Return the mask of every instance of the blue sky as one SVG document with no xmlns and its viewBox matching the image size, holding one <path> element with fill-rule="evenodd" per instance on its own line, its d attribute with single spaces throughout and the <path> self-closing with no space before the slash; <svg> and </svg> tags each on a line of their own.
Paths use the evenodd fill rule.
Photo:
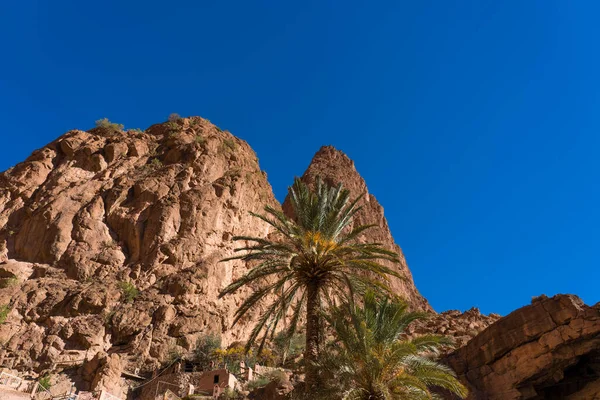
<svg viewBox="0 0 600 400">
<path fill-rule="evenodd" d="M 599 6 L 598 2 L 518 1 L 304 2 L 192 1 L 24 1 L 0 3 L 0 34 L 4 39 L 0 66 L 1 170 L 6 169 L 71 128 L 88 129 L 103 116 L 134 129 L 163 121 L 173 111 L 185 116 L 201 115 L 252 144 L 280 200 L 294 176 L 301 174 L 320 145 L 331 144 L 348 153 L 385 210 L 392 232 L 404 251 L 418 287 L 438 311 L 479 307 L 484 311 L 505 314 L 527 303 L 537 294 L 575 293 L 591 304 L 599 302 L 600 196 L 600 99 Z"/>
</svg>

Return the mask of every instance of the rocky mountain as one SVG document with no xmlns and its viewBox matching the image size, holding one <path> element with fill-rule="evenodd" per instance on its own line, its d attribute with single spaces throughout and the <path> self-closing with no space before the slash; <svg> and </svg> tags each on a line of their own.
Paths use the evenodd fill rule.
<svg viewBox="0 0 600 400">
<path fill-rule="evenodd" d="M 193 348 L 199 335 L 211 332 L 221 335 L 225 344 L 244 339 L 252 326 L 253 316 L 232 328 L 230 324 L 234 310 L 251 291 L 246 289 L 235 296 L 217 299 L 218 291 L 249 269 L 243 262 L 218 263 L 225 257 L 232 255 L 236 245 L 230 239 L 235 235 L 266 235 L 270 232 L 265 224 L 249 215 L 249 211 L 259 211 L 267 204 L 280 207 L 253 151 L 248 144 L 201 118 L 193 117 L 155 125 L 144 131 L 123 131 L 111 125 L 86 131 L 72 131 L 33 153 L 27 160 L 0 174 L 0 305 L 7 305 L 10 311 L 5 323 L 0 326 L 0 364 L 24 371 L 80 367 L 91 386 L 103 362 L 111 362 L 125 370 L 151 371 L 177 353 L 185 353 Z M 366 185 L 347 156 L 331 147 L 324 147 L 316 154 L 303 179 L 321 175 L 327 180 L 341 182 L 356 196 L 367 192 Z M 381 242 L 402 254 L 391 235 L 381 207 L 372 195 L 367 194 L 357 222 L 378 224 L 363 239 Z M 392 285 L 415 309 L 431 310 L 426 300 L 419 294 L 404 260 L 398 267 L 406 279 L 393 281 Z"/>
<path fill-rule="evenodd" d="M 248 290 L 236 297 L 217 301 L 218 291 L 248 268 L 241 263 L 218 263 L 233 252 L 232 235 L 268 234 L 267 226 L 247 213 L 260 210 L 264 204 L 277 205 L 265 173 L 260 170 L 256 156 L 247 143 L 199 118 L 190 118 L 153 126 L 145 132 L 122 131 L 109 127 L 83 131 L 72 131 L 34 153 L 24 162 L 0 175 L 0 242 L 2 249 L 0 272 L 4 288 L 0 292 L 0 304 L 8 304 L 11 310 L 6 322 L 0 326 L 0 340 L 4 344 L 0 358 L 13 368 L 41 370 L 60 365 L 79 365 L 100 352 L 120 354 L 127 369 L 153 370 L 172 353 L 192 349 L 199 334 L 209 332 L 221 333 L 226 341 L 243 340 L 250 326 L 244 324 L 229 330 L 231 316 L 241 298 L 248 295 Z"/>
<path fill-rule="evenodd" d="M 386 264 L 390 267 L 397 268 L 403 279 L 390 278 L 390 286 L 394 292 L 403 297 L 414 309 L 422 311 L 433 311 L 425 298 L 418 292 L 413 281 L 412 276 L 401 249 L 394 241 L 384 215 L 384 210 L 373 195 L 369 193 L 364 179 L 358 173 L 353 162 L 347 155 L 331 146 L 323 146 L 315 155 L 309 166 L 301 178 L 306 183 L 311 185 L 318 176 L 325 182 L 331 185 L 336 185 L 340 183 L 352 193 L 354 197 L 362 195 L 363 199 L 362 208 L 354 218 L 353 225 L 376 225 L 367 231 L 358 240 L 381 243 L 389 250 L 396 252 L 400 257 L 399 265 Z M 286 199 L 283 204 L 283 210 L 291 216 L 291 207 Z"/>
<path fill-rule="evenodd" d="M 251 289 L 218 300 L 219 291 L 250 268 L 243 261 L 219 263 L 234 252 L 233 235 L 268 236 L 270 227 L 248 213 L 261 211 L 266 204 L 291 212 L 288 202 L 279 205 L 250 145 L 199 117 L 175 119 L 145 130 L 125 130 L 109 123 L 88 131 L 72 130 L 31 155 L 27 160 L 0 174 L 0 323 L 0 365 L 23 373 L 68 372 L 80 390 L 106 389 L 117 395 L 127 391 L 121 374 L 135 372 L 147 376 L 177 355 L 191 352 L 199 336 L 212 332 L 221 336 L 225 345 L 247 338 L 254 320 L 264 310 L 258 309 L 232 328 L 233 313 Z M 455 337 L 459 349 L 447 353 L 444 359 L 471 389 L 470 399 L 540 399 L 544 398 L 599 399 L 600 304 L 590 308 L 574 296 L 545 297 L 504 317 L 482 314 L 476 309 L 435 313 L 416 288 L 403 254 L 391 234 L 381 207 L 347 155 L 327 145 L 317 152 L 301 179 L 310 184 L 319 176 L 331 184 L 342 183 L 355 196 L 363 195 L 363 208 L 353 223 L 377 225 L 360 239 L 378 242 L 402 256 L 397 268 L 403 279 L 392 279 L 389 286 L 406 300 L 412 309 L 429 312 L 429 320 L 411 325 L 409 335 L 437 333 Z M 559 392 L 564 397 L 547 397 Z"/>
</svg>

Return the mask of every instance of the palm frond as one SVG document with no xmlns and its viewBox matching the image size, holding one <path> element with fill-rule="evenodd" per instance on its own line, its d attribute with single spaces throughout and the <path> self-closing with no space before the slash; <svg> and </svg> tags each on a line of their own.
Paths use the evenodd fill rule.
<svg viewBox="0 0 600 400">
<path fill-rule="evenodd" d="M 326 317 L 334 332 L 337 339 L 338 347 L 331 346 L 327 347 L 334 354 L 328 357 L 329 367 L 337 371 L 340 376 L 347 375 L 350 395 L 369 393 L 359 398 L 370 399 L 433 399 L 437 396 L 430 390 L 435 387 L 445 388 L 463 399 L 467 396 L 467 391 L 450 368 L 430 358 L 423 356 L 422 352 L 434 353 L 442 345 L 450 343 L 449 339 L 436 335 L 425 335 L 410 340 L 402 338 L 409 323 L 424 317 L 422 313 L 408 312 L 406 303 L 379 297 L 375 292 L 368 292 L 363 295 L 360 304 L 349 302 L 333 309 L 332 313 Z"/>
<path fill-rule="evenodd" d="M 414 338 L 410 341 L 420 352 L 426 351 L 430 351 L 436 353 L 439 351 L 440 346 L 454 346 L 454 340 L 447 336 L 428 334 L 429 335 L 424 335 Z"/>
<path fill-rule="evenodd" d="M 289 199 L 293 212 L 293 219 L 287 216 L 280 210 L 266 205 L 262 213 L 250 213 L 273 230 L 268 238 L 235 235 L 234 240 L 244 242 L 232 255 L 222 261 L 239 260 L 250 264 L 251 268 L 247 273 L 230 284 L 220 292 L 220 297 L 237 292 L 240 288 L 252 285 L 254 292 L 242 302 L 234 315 L 234 324 L 268 298 L 269 304 L 257 320 L 247 343 L 248 349 L 258 339 L 260 349 L 269 337 L 273 337 L 281 320 L 289 319 L 287 334 L 295 332 L 303 314 L 307 320 L 316 321 L 345 301 L 352 301 L 355 295 L 371 290 L 381 297 L 390 291 L 388 283 L 390 277 L 402 278 L 400 273 L 390 265 L 399 262 L 399 256 L 378 243 L 359 243 L 358 239 L 373 225 L 364 225 L 350 228 L 354 218 L 361 209 L 363 195 L 351 200 L 349 191 L 341 185 L 329 186 L 317 177 L 312 190 L 298 178 L 289 189 Z M 315 358 L 315 351 L 308 352 L 309 339 L 312 350 L 320 347 L 314 343 L 321 340 L 316 330 L 321 323 L 312 323 L 307 329 L 307 358 Z M 352 337 L 352 330 L 346 330 L 347 339 L 360 346 L 362 356 L 368 356 L 368 345 L 373 340 L 368 330 L 363 331 L 368 337 Z M 307 308 L 307 287 L 318 297 L 311 297 L 311 305 L 316 300 L 317 307 Z M 308 383 L 315 370 L 307 368 L 317 360 L 306 360 Z M 381 369 L 380 360 L 373 358 L 368 361 L 377 369 Z M 360 319 L 355 319 L 351 325 L 355 330 L 360 327 Z"/>
</svg>

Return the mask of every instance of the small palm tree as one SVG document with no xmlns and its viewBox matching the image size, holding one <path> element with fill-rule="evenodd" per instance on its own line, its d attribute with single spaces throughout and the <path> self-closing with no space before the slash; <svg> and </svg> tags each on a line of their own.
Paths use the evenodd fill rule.
<svg viewBox="0 0 600 400">
<path fill-rule="evenodd" d="M 275 234 L 272 238 L 233 237 L 248 243 L 243 247 L 235 250 L 246 253 L 222 261 L 239 259 L 257 263 L 249 272 L 229 285 L 220 293 L 220 297 L 236 292 L 240 287 L 252 285 L 255 291 L 238 309 L 233 324 L 237 323 L 247 312 L 271 294 L 277 296 L 259 318 L 247 344 L 247 350 L 263 332 L 259 352 L 267 338 L 273 337 L 281 320 L 288 316 L 286 333 L 290 339 L 295 332 L 302 315 L 306 320 L 306 343 L 304 356 L 306 367 L 306 391 L 316 390 L 318 376 L 317 362 L 321 337 L 321 313 L 341 299 L 345 299 L 354 293 L 369 288 L 384 291 L 388 290 L 386 283 L 388 275 L 400 277 L 397 272 L 381 264 L 383 260 L 398 262 L 397 255 L 375 243 L 359 243 L 357 238 L 372 225 L 350 227 L 353 217 L 361 208 L 358 204 L 360 197 L 351 202 L 348 190 L 343 189 L 341 185 L 330 187 L 317 178 L 314 191 L 298 178 L 288 192 L 295 218 L 291 220 L 279 210 L 266 206 L 264 215 L 251 213 L 256 217 L 264 221 L 274 228 Z"/>
<path fill-rule="evenodd" d="M 426 317 L 424 313 L 408 312 L 406 304 L 397 300 L 381 299 L 371 292 L 366 294 L 359 305 L 350 303 L 335 308 L 327 318 L 337 338 L 331 345 L 331 351 L 322 361 L 325 369 L 335 374 L 336 382 L 346 388 L 344 399 L 353 400 L 368 400 L 433 399 L 440 398 L 430 391 L 434 387 L 446 389 L 462 398 L 467 397 L 467 389 L 460 383 L 451 369 L 422 353 L 436 354 L 441 345 L 448 345 L 452 343 L 449 338 L 437 335 L 426 335 L 411 339 L 402 338 L 410 322 Z"/>
</svg>

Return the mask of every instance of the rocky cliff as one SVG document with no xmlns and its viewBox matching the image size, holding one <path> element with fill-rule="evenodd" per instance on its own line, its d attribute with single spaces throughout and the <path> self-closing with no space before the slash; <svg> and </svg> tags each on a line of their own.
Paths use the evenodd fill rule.
<svg viewBox="0 0 600 400">
<path fill-rule="evenodd" d="M 355 216 L 353 224 L 358 225 L 376 225 L 367 231 L 358 240 L 381 243 L 389 250 L 396 252 L 400 257 L 400 262 L 397 266 L 387 262 L 387 266 L 398 269 L 402 279 L 392 278 L 389 285 L 393 291 L 406 299 L 413 309 L 424 311 L 433 311 L 427 301 L 417 290 L 414 283 L 401 248 L 395 243 L 384 215 L 384 210 L 373 195 L 369 193 L 365 182 L 356 169 L 354 163 L 347 155 L 331 146 L 323 146 L 315 155 L 306 171 L 301 178 L 304 182 L 311 185 L 318 176 L 330 185 L 336 185 L 340 183 L 349 190 L 354 197 L 363 195 L 362 209 Z M 283 204 L 283 210 L 291 217 L 291 207 L 286 199 Z"/>
<path fill-rule="evenodd" d="M 427 319 L 415 322 L 408 327 L 408 333 L 412 336 L 417 336 L 425 334 L 434 334 L 447 336 L 452 338 L 454 343 L 453 346 L 442 350 L 449 351 L 463 346 L 489 326 L 501 318 L 499 314 L 484 315 L 476 307 L 464 312 L 456 310 L 450 310 L 437 314 L 432 312 Z"/>
<path fill-rule="evenodd" d="M 587 306 L 574 295 L 558 295 L 549 299 L 544 296 L 534 299 L 531 305 L 519 309 L 491 325 L 462 348 L 447 356 L 446 361 L 470 387 L 470 399 L 483 400 L 531 400 L 554 399 L 587 400 L 600 399 L 600 303 L 593 307 Z"/>
<path fill-rule="evenodd" d="M 260 308 L 234 327 L 230 327 L 234 311 L 251 289 L 218 300 L 219 291 L 250 268 L 241 261 L 220 263 L 237 245 L 230 240 L 235 235 L 269 235 L 269 227 L 249 214 L 269 205 L 280 207 L 251 147 L 245 142 L 195 116 L 155 125 L 144 131 L 124 131 L 110 124 L 87 131 L 71 131 L 34 153 L 24 162 L 0 174 L 0 321 L 0 365 L 22 372 L 71 371 L 80 390 L 105 388 L 114 394 L 125 394 L 122 372 L 151 372 L 177 355 L 192 351 L 199 336 L 210 332 L 222 336 L 224 344 L 246 339 Z M 544 297 L 506 317 L 482 315 L 477 309 L 436 314 L 417 290 L 401 250 L 392 237 L 382 209 L 347 155 L 327 145 L 318 151 L 301 179 L 310 184 L 319 176 L 332 185 L 340 182 L 356 196 L 364 194 L 363 207 L 353 223 L 377 225 L 360 239 L 379 242 L 402 256 L 397 268 L 404 279 L 393 279 L 390 286 L 415 309 L 430 312 L 431 319 L 411 326 L 409 334 L 437 333 L 453 336 L 460 348 L 444 358 L 471 389 L 471 399 L 538 399 L 547 398 L 596 399 L 600 390 L 600 305 L 586 306 L 574 296 Z M 284 201 L 283 211 L 292 213 Z"/>
<path fill-rule="evenodd" d="M 218 290 L 245 271 L 248 266 L 238 263 L 219 264 L 219 260 L 233 252 L 232 235 L 267 234 L 267 227 L 247 212 L 260 210 L 264 204 L 277 205 L 264 172 L 260 170 L 256 156 L 247 143 L 199 118 L 189 118 L 154 126 L 144 132 L 97 128 L 88 132 L 72 131 L 34 153 L 24 162 L 0 175 L 0 243 L 2 247 L 0 272 L 4 288 L 0 292 L 0 304 L 9 304 L 11 311 L 6 322 L 0 326 L 0 339 L 4 344 L 1 356 L 3 363 L 19 369 L 44 369 L 56 366 L 80 365 L 100 352 L 120 353 L 127 368 L 153 369 L 173 353 L 191 350 L 199 333 L 215 332 L 224 335 L 225 342 L 244 338 L 249 327 L 245 324 L 229 330 L 230 318 L 241 298 L 248 295 L 248 290 L 240 296 L 217 301 Z"/>
<path fill-rule="evenodd" d="M 143 132 L 137 130 L 123 131 L 111 125 L 86 131 L 71 131 L 31 155 L 28 159 L 0 175 L 0 303 L 11 309 L 5 323 L 0 326 L 0 364 L 22 371 L 79 368 L 85 387 L 98 386 L 117 370 L 151 371 L 174 355 L 192 350 L 199 335 L 210 332 L 221 334 L 225 343 L 245 339 L 254 316 L 231 328 L 232 314 L 249 290 L 221 300 L 217 299 L 218 292 L 250 267 L 240 262 L 218 263 L 231 254 L 235 245 L 230 239 L 235 235 L 268 235 L 267 225 L 249 215 L 249 211 L 260 211 L 265 204 L 279 206 L 256 156 L 248 144 L 202 119 L 193 117 L 155 125 Z M 366 186 L 348 157 L 333 148 L 325 147 L 318 152 L 304 177 L 309 180 L 317 173 L 328 180 L 343 182 L 356 196 L 366 192 Z M 366 234 L 364 239 L 378 241 L 402 254 L 390 234 L 381 207 L 372 195 L 367 195 L 358 223 L 376 223 L 379 227 Z M 393 287 L 407 297 L 413 308 L 429 310 L 429 306 L 415 288 L 405 260 L 398 268 L 407 279 L 395 281 Z"/>
</svg>

